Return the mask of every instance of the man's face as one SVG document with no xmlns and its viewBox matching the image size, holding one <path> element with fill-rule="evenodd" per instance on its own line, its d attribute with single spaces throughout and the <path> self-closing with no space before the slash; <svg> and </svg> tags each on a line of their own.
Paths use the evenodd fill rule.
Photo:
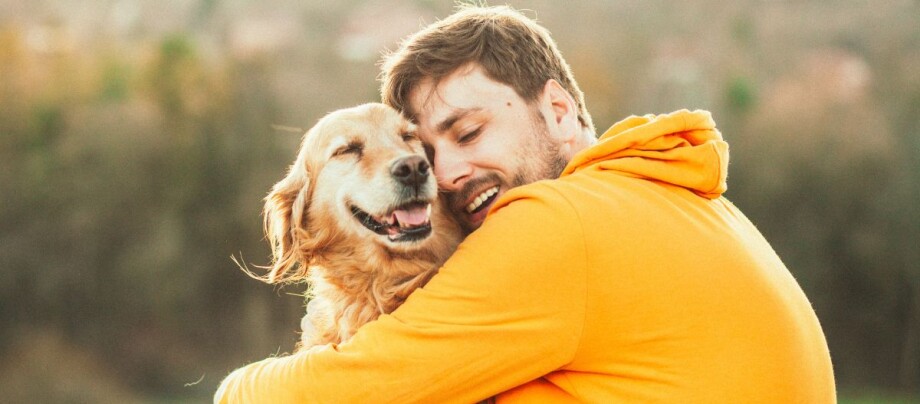
<svg viewBox="0 0 920 404">
<path fill-rule="evenodd" d="M 452 213 L 468 232 L 480 226 L 491 206 L 499 196 L 511 188 L 539 180 L 558 177 L 567 162 L 560 152 L 560 142 L 548 130 L 544 115 L 533 103 L 529 104 L 510 87 L 488 78 L 477 65 L 461 68 L 435 85 L 431 80 L 424 80 L 411 94 L 412 109 L 417 112 L 418 132 L 424 143 L 442 194 L 446 199 Z"/>
</svg>

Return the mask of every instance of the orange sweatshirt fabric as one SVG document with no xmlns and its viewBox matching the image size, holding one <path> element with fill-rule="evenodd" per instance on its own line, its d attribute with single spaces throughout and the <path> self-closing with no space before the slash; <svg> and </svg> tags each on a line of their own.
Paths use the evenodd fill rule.
<svg viewBox="0 0 920 404">
<path fill-rule="evenodd" d="M 559 179 L 542 181 L 508 191 L 495 205 L 481 228 L 468 237 L 428 285 L 414 293 L 401 308 L 363 327 L 350 342 L 320 347 L 288 357 L 267 359 L 237 370 L 222 383 L 214 402 L 257 403 L 473 402 L 494 396 L 498 402 L 834 403 L 835 385 L 826 340 L 810 303 L 784 264 L 753 225 L 725 197 L 728 148 L 707 111 L 679 111 L 667 115 L 630 117 L 609 128 L 596 145 L 575 156 Z"/>
</svg>

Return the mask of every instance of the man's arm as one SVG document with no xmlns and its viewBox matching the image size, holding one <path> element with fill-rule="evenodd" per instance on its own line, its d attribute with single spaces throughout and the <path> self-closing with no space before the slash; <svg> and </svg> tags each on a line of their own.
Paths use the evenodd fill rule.
<svg viewBox="0 0 920 404">
<path fill-rule="evenodd" d="M 338 346 L 323 346 L 287 357 L 268 359 L 239 369 L 224 381 L 214 402 L 474 402 L 544 375 L 567 364 L 573 358 L 581 335 L 585 312 L 586 277 L 584 237 L 576 213 L 564 198 L 545 184 L 536 184 L 510 191 L 482 227 L 468 238 L 427 286 L 414 292 L 400 309 L 362 327 L 352 340 Z"/>
</svg>

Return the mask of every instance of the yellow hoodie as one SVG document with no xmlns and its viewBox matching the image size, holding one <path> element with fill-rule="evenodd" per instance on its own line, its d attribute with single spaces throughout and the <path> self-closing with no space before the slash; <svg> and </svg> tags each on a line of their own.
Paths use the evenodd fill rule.
<svg viewBox="0 0 920 404">
<path fill-rule="evenodd" d="M 416 291 L 401 308 L 363 327 L 351 341 L 338 346 L 323 346 L 288 357 L 268 359 L 239 369 L 224 381 L 214 402 L 269 403 L 304 402 L 351 403 L 385 402 L 468 403 L 494 396 L 498 402 L 828 403 L 836 400 L 829 350 L 815 313 L 795 280 L 755 227 L 724 198 L 728 151 L 708 112 L 680 111 L 668 115 L 631 117 L 612 126 L 596 144 L 575 156 L 559 179 L 543 181 L 510 190 L 495 204 L 483 226 L 469 237 L 425 288 Z"/>
</svg>

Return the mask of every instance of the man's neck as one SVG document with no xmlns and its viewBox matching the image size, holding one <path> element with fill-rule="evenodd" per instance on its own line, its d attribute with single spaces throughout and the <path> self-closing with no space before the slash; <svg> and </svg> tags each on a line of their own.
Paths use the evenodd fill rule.
<svg viewBox="0 0 920 404">
<path fill-rule="evenodd" d="M 568 149 L 565 157 L 568 162 L 579 152 L 596 144 L 597 142 L 597 135 L 589 128 L 583 127 L 581 132 L 573 141 Z"/>
</svg>

